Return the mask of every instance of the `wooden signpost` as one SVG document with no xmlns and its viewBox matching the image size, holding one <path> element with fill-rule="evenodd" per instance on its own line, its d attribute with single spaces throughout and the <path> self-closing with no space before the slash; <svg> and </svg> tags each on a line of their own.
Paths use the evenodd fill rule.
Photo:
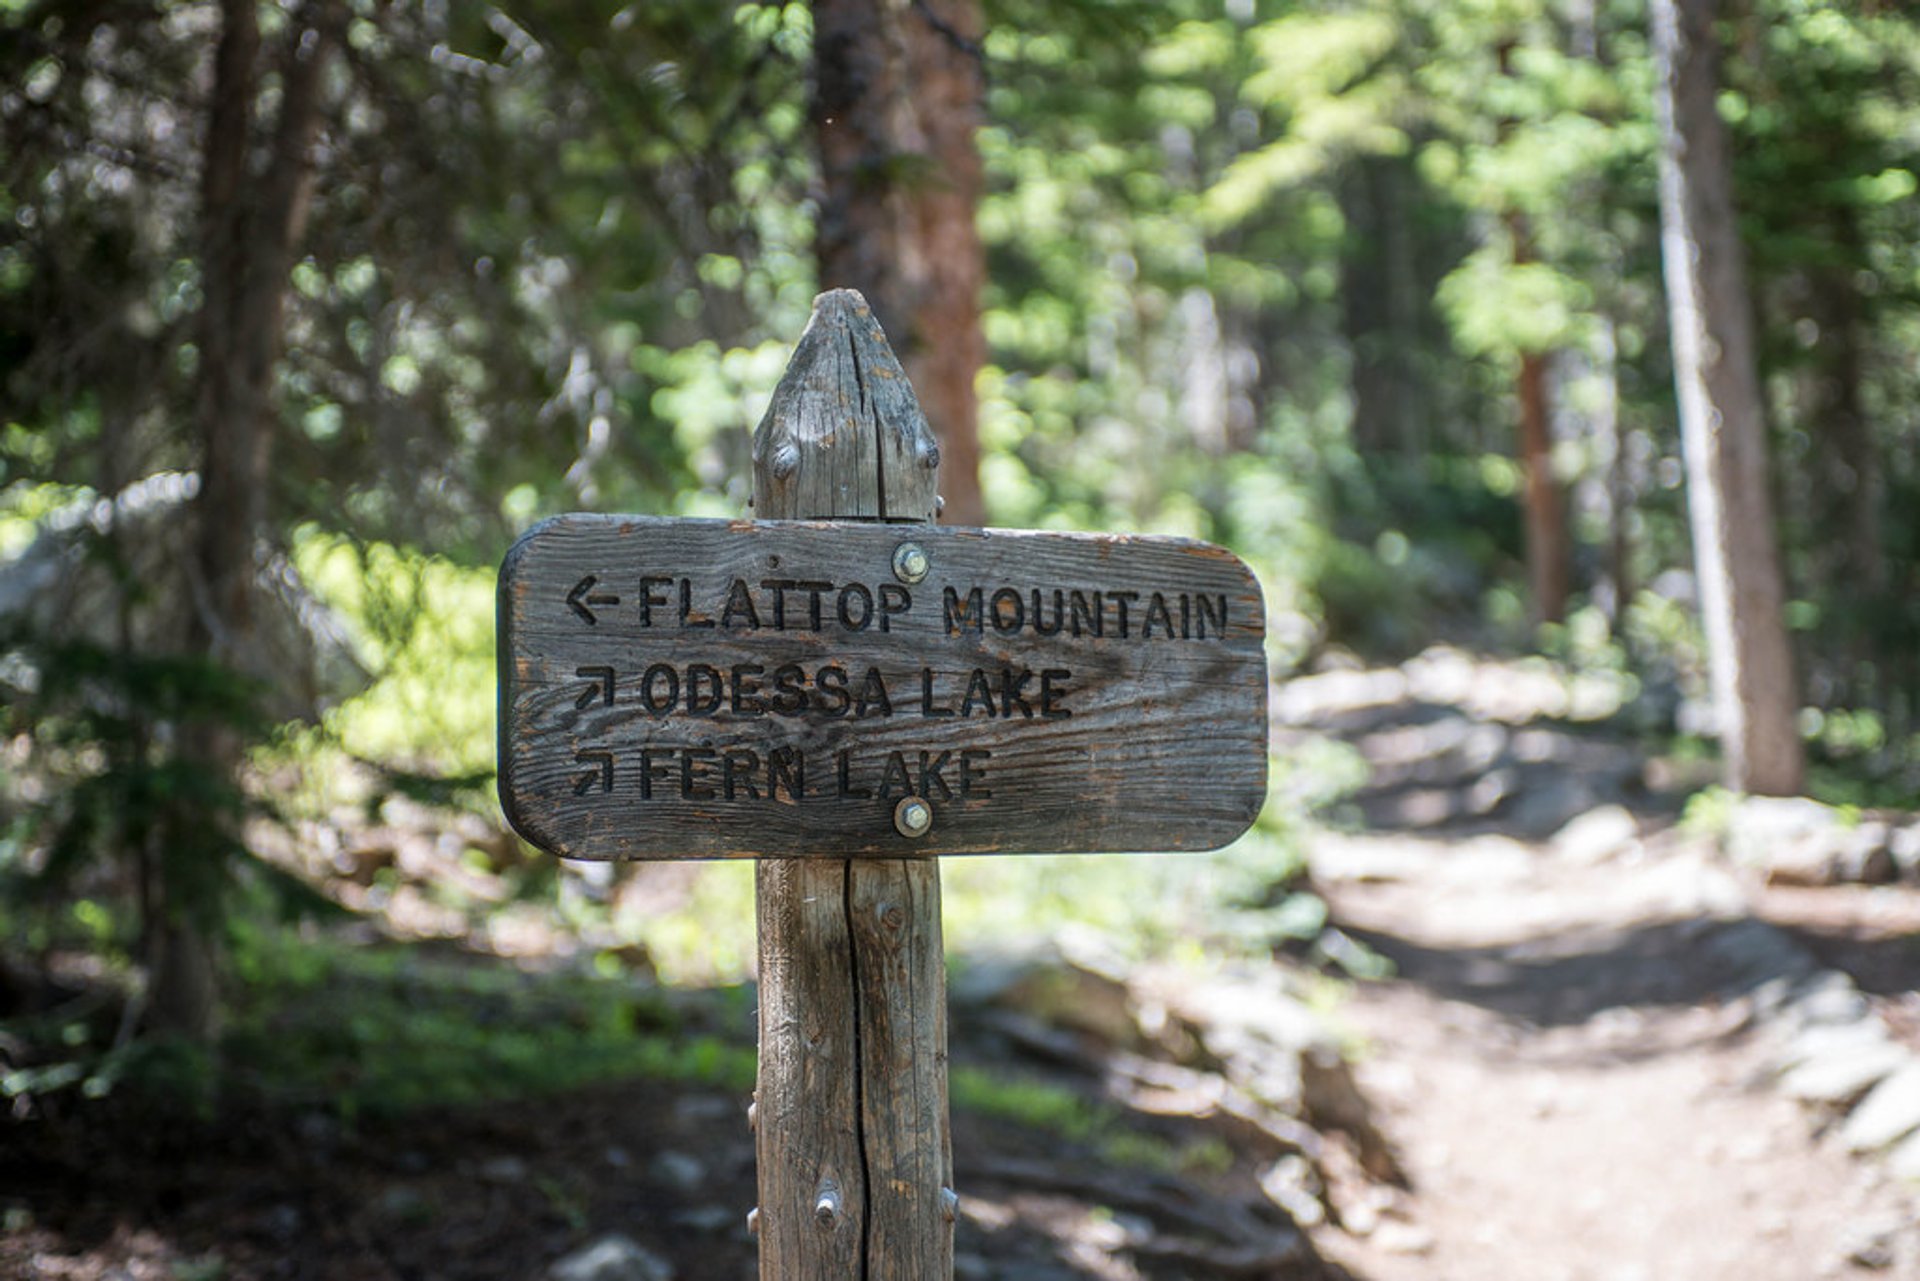
<svg viewBox="0 0 1920 1281">
<path fill-rule="evenodd" d="M 950 1278 L 955 1205 L 947 1117 L 945 991 L 936 854 L 1202 849 L 1227 844 L 1253 822 L 1266 793 L 1264 603 L 1248 568 L 1221 548 L 1182 539 L 936 528 L 937 447 L 904 374 L 858 293 L 824 293 L 754 440 L 756 522 L 562 516 L 531 529 L 506 557 L 499 582 L 500 790 L 503 809 L 522 837 L 561 856 L 586 859 L 754 857 L 757 863 L 761 1061 L 755 1106 L 762 1278 Z"/>
</svg>

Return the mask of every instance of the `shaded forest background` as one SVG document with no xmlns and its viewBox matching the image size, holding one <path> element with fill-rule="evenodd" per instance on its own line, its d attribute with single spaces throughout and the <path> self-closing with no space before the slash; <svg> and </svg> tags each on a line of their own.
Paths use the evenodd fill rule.
<svg viewBox="0 0 1920 1281">
<path fill-rule="evenodd" d="M 106 1090 L 142 1026 L 214 1036 L 220 976 L 271 983 L 296 970 L 276 922 L 339 916 L 298 850 L 328 849 L 349 884 L 391 897 L 391 868 L 353 866 L 344 832 L 397 799 L 444 815 L 460 860 L 581 938 L 603 972 L 671 941 L 608 910 L 605 883 L 532 856 L 499 833 L 492 798 L 492 567 L 520 529 L 563 509 L 733 516 L 746 510 L 749 437 L 819 287 L 853 285 L 872 296 L 944 437 L 948 518 L 1014 526 L 1163 531 L 1226 543 L 1261 571 L 1277 674 L 1442 640 L 1607 674 L 1634 731 L 1684 757 L 1717 752 L 1662 255 L 1656 14 L 1637 0 L 1157 0 L 635 5 L 121 0 L 7 0 L 0 11 L 0 679 L 4 699 L 0 927 L 16 992 L 66 958 L 127 979 L 128 1001 L 74 1036 L 107 1058 L 24 1056 L 0 1086 L 18 1101 L 76 1085 Z M 1893 5 L 1742 0 L 1711 27 L 1750 316 L 1784 599 L 1761 624 L 1786 628 L 1796 675 L 1784 689 L 1814 794 L 1835 803 L 1913 805 L 1920 796 L 1920 547 L 1907 514 L 1920 498 L 1920 24 Z M 1284 813 L 1257 838 L 1285 846 Z"/>
</svg>

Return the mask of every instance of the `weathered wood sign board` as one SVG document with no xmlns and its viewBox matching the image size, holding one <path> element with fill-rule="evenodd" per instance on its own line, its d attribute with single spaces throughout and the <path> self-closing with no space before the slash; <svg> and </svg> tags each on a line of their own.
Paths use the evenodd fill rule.
<svg viewBox="0 0 1920 1281">
<path fill-rule="evenodd" d="M 499 577 L 500 791 L 505 813 L 526 840 L 563 856 L 590 859 L 944 854 L 1204 849 L 1226 844 L 1252 824 L 1265 796 L 1267 727 L 1263 597 L 1247 566 L 1222 548 L 1182 539 L 831 522 L 670 520 L 570 514 L 535 526 L 510 551 Z M 897 812 L 911 796 L 926 802 L 903 824 Z"/>
</svg>

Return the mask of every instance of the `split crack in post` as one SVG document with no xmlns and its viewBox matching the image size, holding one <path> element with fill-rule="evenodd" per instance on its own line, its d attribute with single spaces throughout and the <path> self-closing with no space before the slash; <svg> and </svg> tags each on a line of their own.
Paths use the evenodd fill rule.
<svg viewBox="0 0 1920 1281">
<path fill-rule="evenodd" d="M 859 1164 L 861 1213 L 858 1281 L 865 1281 L 869 1274 L 869 1253 L 872 1224 L 872 1176 L 865 1130 L 865 1100 L 867 1089 L 862 1039 L 863 1007 L 859 951 L 860 947 L 854 900 L 855 861 L 843 861 L 843 915 L 846 927 L 853 1035 L 852 1039 L 853 1111 L 855 1145 Z"/>
</svg>

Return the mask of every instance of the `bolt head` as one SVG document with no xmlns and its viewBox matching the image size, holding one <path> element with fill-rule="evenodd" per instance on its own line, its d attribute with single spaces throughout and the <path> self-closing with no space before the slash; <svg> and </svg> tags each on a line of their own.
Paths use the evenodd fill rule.
<svg viewBox="0 0 1920 1281">
<path fill-rule="evenodd" d="M 916 584 L 924 580 L 930 571 L 930 557 L 918 543 L 908 542 L 897 546 L 892 561 L 892 568 L 897 578 L 904 583 Z"/>
<path fill-rule="evenodd" d="M 913 795 L 901 800 L 895 808 L 893 818 L 896 829 L 900 834 L 909 838 L 918 838 L 931 829 L 934 816 L 932 806 L 924 799 Z"/>
</svg>

